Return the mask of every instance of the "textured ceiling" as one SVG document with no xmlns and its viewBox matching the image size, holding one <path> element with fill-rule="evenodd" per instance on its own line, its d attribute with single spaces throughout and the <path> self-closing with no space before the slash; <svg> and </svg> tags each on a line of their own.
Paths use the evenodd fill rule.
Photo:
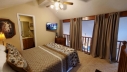
<svg viewBox="0 0 127 72">
<path fill-rule="evenodd" d="M 21 4 L 26 3 L 34 0 L 0 0 L 0 9 L 8 8 L 9 7 Z"/>
<path fill-rule="evenodd" d="M 123 11 L 127 10 L 127 0 L 62 0 L 65 1 L 69 1 L 74 3 L 74 5 L 69 5 L 64 7 L 67 7 L 66 10 L 58 10 L 58 11 L 48 8 L 60 19 L 65 19 L 78 17 L 82 17 L 94 15 L 99 14 L 113 12 L 119 11 Z M 0 9 L 1 9 L 13 6 L 16 5 L 14 6 L 21 4 L 32 1 L 34 2 L 36 0 L 0 0 Z M 47 3 L 47 1 L 48 0 L 45 0 L 46 1 L 46 2 L 43 0 L 40 0 L 40 2 L 42 2 L 40 6 L 46 7 L 45 6 L 45 2 L 46 3 Z"/>
<path fill-rule="evenodd" d="M 57 12 L 57 11 L 51 9 L 52 12 L 53 10 L 53 12 L 58 18 L 63 19 L 73 18 L 78 17 L 82 17 L 94 15 L 99 14 L 112 12 L 121 11 L 127 10 L 127 0 L 84 0 L 86 1 L 80 0 L 67 0 L 65 1 L 70 1 L 74 3 L 74 4 L 75 5 L 71 6 L 68 5 L 66 10 L 61 10 Z"/>
</svg>

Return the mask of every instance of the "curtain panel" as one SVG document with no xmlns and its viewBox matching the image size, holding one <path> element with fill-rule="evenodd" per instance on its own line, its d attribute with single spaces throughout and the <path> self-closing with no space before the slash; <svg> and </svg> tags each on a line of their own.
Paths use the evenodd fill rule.
<svg viewBox="0 0 127 72">
<path fill-rule="evenodd" d="M 60 28 L 59 33 L 59 37 L 63 37 L 63 20 L 60 20 Z"/>
<path fill-rule="evenodd" d="M 70 47 L 75 49 L 76 50 L 82 50 L 82 18 L 77 18 L 74 20 L 75 19 L 70 19 Z"/>
<path fill-rule="evenodd" d="M 119 13 L 110 13 L 108 17 L 109 18 L 105 18 L 105 15 L 104 14 L 98 15 L 95 17 L 95 24 L 94 26 L 92 39 L 90 52 L 93 57 L 100 57 L 100 58 L 108 60 L 110 62 L 114 62 L 116 61 L 116 57 L 117 41 L 118 32 L 119 22 Z"/>
<path fill-rule="evenodd" d="M 106 55 L 104 55 L 103 55 L 105 51 L 104 49 L 106 49 L 104 47 L 107 47 L 105 45 L 105 43 L 103 45 L 103 41 L 104 43 L 105 41 L 104 42 L 105 32 L 105 28 L 106 30 L 105 25 L 105 15 L 103 14 L 101 15 L 97 15 L 95 18 L 95 24 L 94 22 L 95 25 L 94 26 L 92 40 L 91 45 L 90 52 L 93 57 L 96 57 L 101 56 L 99 57 L 104 58 L 102 57 Z M 103 48 L 102 50 L 102 45 L 103 46 Z M 104 52 L 103 53 L 103 51 L 104 51 Z"/>
<path fill-rule="evenodd" d="M 116 61 L 116 57 L 117 43 L 118 34 L 119 22 L 119 13 L 118 12 L 116 13 L 110 13 L 107 20 L 107 31 L 108 29 L 107 36 L 107 48 L 106 59 L 110 62 L 115 62 Z"/>
</svg>

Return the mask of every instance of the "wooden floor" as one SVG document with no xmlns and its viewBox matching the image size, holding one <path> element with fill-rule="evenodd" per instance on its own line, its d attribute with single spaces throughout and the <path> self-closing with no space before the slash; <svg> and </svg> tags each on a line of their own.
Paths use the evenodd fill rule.
<svg viewBox="0 0 127 72">
<path fill-rule="evenodd" d="M 96 68 L 97 69 L 103 72 L 117 72 L 118 67 L 118 63 L 115 63 L 111 64 L 106 61 L 106 60 L 98 58 L 94 58 L 90 55 L 84 54 L 84 52 L 82 52 L 78 51 L 79 58 L 80 60 L 80 64 L 79 64 L 70 71 L 71 72 L 95 72 Z"/>
</svg>

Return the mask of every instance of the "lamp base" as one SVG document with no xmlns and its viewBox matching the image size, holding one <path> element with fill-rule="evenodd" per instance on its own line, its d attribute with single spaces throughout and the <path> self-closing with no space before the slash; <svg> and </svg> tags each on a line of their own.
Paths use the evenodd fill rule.
<svg viewBox="0 0 127 72">
<path fill-rule="evenodd" d="M 2 41 L 3 46 L 4 45 L 4 41 Z"/>
</svg>

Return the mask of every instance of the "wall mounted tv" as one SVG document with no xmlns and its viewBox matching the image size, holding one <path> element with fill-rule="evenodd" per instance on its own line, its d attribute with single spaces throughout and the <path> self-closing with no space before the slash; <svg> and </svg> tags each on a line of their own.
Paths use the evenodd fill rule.
<svg viewBox="0 0 127 72">
<path fill-rule="evenodd" d="M 46 30 L 57 30 L 57 23 L 53 23 L 47 22 L 46 25 Z"/>
</svg>

